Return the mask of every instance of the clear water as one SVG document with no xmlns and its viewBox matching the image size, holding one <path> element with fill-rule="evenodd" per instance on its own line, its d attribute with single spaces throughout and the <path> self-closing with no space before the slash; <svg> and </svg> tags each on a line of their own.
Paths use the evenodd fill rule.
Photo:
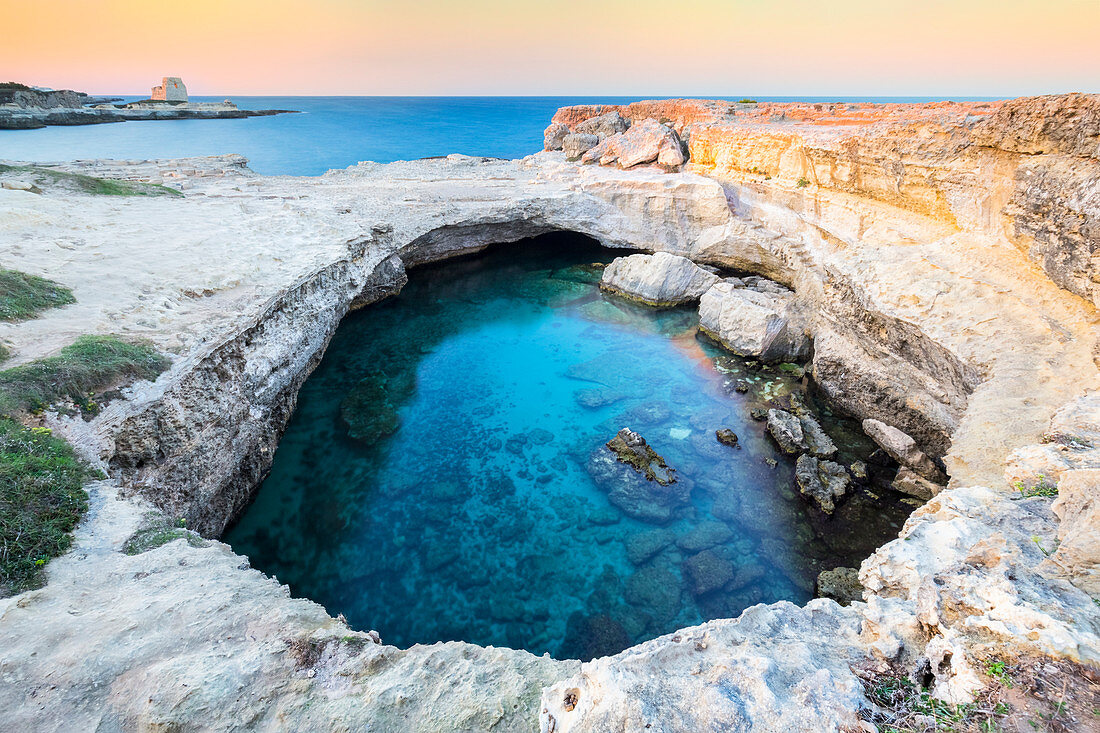
<svg viewBox="0 0 1100 733">
<path fill-rule="evenodd" d="M 629 645 L 707 619 L 733 616 L 756 602 L 809 600 L 819 570 L 856 563 L 896 533 L 910 508 L 882 490 L 860 487 L 830 518 L 805 503 L 794 486 L 792 460 L 777 451 L 749 410 L 768 399 L 787 400 L 802 387 L 779 370 L 762 370 L 727 354 L 699 335 L 694 309 L 647 309 L 599 292 L 599 270 L 586 265 L 615 256 L 578 236 L 554 235 L 494 249 L 481 256 L 415 269 L 401 295 L 348 316 L 299 396 L 298 406 L 255 501 L 225 539 L 257 566 L 361 629 L 378 629 L 384 641 L 401 646 L 455 639 L 583 659 L 617 652 Z M 665 524 L 638 520 L 608 501 L 608 491 L 621 481 L 643 481 L 626 465 L 608 460 L 605 443 L 626 425 L 641 433 L 678 473 L 678 488 L 690 490 L 690 500 Z M 706 593 L 685 575 L 686 562 L 711 543 L 708 551 L 734 576 Z M 822 416 L 848 462 L 872 450 L 851 425 Z M 717 443 L 714 430 L 725 427 L 739 434 L 740 449 Z"/>
<path fill-rule="evenodd" d="M 141 122 L 0 132 L 0 159 L 46 162 L 97 158 L 144 159 L 239 153 L 249 158 L 251 169 L 264 174 L 318 175 L 331 168 L 343 168 L 361 161 L 387 162 L 455 153 L 517 159 L 542 149 L 543 132 L 558 107 L 586 103 L 630 103 L 635 97 L 233 97 L 243 109 L 294 109 L 304 114 L 234 120 L 192 120 Z M 762 101 L 836 101 L 832 98 L 758 97 Z M 854 98 L 850 101 L 935 101 L 931 98 Z M 222 97 L 192 97 L 196 101 L 221 101 Z"/>
</svg>

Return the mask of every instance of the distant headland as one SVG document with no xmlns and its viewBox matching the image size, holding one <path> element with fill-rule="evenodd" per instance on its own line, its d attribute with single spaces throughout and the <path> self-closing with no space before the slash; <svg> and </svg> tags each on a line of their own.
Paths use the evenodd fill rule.
<svg viewBox="0 0 1100 733">
<path fill-rule="evenodd" d="M 186 87 L 180 77 L 164 77 L 159 85 L 152 87 L 150 97 L 141 101 L 119 104 L 120 98 L 93 97 L 85 93 L 71 90 L 55 90 L 29 86 L 18 82 L 0 82 L 0 129 L 37 129 L 53 125 L 67 126 L 132 121 L 188 119 L 235 119 L 295 112 L 295 110 L 243 110 L 227 98 L 222 102 L 190 102 Z"/>
</svg>

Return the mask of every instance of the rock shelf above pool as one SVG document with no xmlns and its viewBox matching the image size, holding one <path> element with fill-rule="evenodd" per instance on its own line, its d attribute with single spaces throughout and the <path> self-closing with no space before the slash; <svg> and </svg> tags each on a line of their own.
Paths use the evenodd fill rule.
<svg viewBox="0 0 1100 733">
<path fill-rule="evenodd" d="M 531 730 L 569 733 L 673 724 L 686 729 L 856 730 L 869 700 L 856 668 L 877 674 L 930 669 L 930 695 L 962 702 L 986 683 L 984 660 L 1047 656 L 1073 682 L 1100 659 L 1094 529 L 1080 497 L 1095 491 L 1100 410 L 1097 391 L 1095 235 L 1080 223 L 1097 219 L 1096 95 L 1061 95 L 987 103 L 919 105 L 758 105 L 680 100 L 563 109 L 555 122 L 568 128 L 614 110 L 625 120 L 666 119 L 689 148 L 684 172 L 576 164 L 555 150 L 512 162 L 461 157 L 354 167 L 313 179 L 257 176 L 237 157 L 167 161 L 86 161 L 61 164 L 58 170 L 169 185 L 184 196 L 117 198 L 67 191 L 0 188 L 0 248 L 6 267 L 58 279 L 77 301 L 29 322 L 0 324 L 14 366 L 51 354 L 78 335 L 112 329 L 147 338 L 174 362 L 154 383 L 136 383 L 91 421 L 47 413 L 42 420 L 109 475 L 90 487 L 92 510 L 76 532 L 72 551 L 48 564 L 46 586 L 0 602 L 0 644 L 11 678 L 0 694 L 9 727 L 66 729 L 257 726 Z M 290 593 L 223 544 L 175 541 L 131 557 L 120 550 L 154 510 L 215 538 L 238 516 L 268 468 L 301 388 L 347 311 L 400 291 L 407 268 L 556 230 L 578 231 L 610 247 L 675 254 L 724 271 L 756 273 L 789 287 L 813 347 L 806 376 L 835 410 L 897 428 L 951 478 L 858 568 L 863 600 L 843 607 L 828 599 L 760 604 L 733 618 L 710 620 L 585 663 L 456 642 L 397 648 Z M 674 567 L 700 590 L 730 573 L 713 546 L 702 559 Z M 632 582 L 632 597 L 672 609 L 659 568 Z M 623 558 L 686 550 L 656 534 Z M 747 456 L 715 441 L 716 424 L 705 437 L 712 449 Z M 593 638 L 609 628 L 596 618 L 584 628 Z M 1051 486 L 1067 491 L 1055 510 Z"/>
</svg>

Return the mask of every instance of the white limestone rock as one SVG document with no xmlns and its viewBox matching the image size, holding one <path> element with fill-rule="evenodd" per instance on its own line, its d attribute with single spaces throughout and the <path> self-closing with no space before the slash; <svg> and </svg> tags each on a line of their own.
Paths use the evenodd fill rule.
<svg viewBox="0 0 1100 733">
<path fill-rule="evenodd" d="M 859 634 L 858 614 L 827 599 L 815 599 L 801 608 L 787 602 L 754 606 L 735 619 L 714 621 L 650 641 L 616 655 L 582 664 L 579 673 L 544 690 L 539 719 L 541 733 L 602 733 L 606 731 L 823 731 L 860 730 L 858 712 L 866 704 L 860 683 L 848 666 L 863 654 L 855 647 Z"/>
<path fill-rule="evenodd" d="M 565 155 L 567 160 L 577 160 L 586 152 L 590 149 L 596 146 L 599 142 L 599 137 L 593 134 L 577 133 L 572 133 L 562 137 L 561 148 Z"/>
<path fill-rule="evenodd" d="M 914 439 L 902 431 L 879 420 L 869 418 L 862 421 L 863 431 L 876 442 L 884 451 L 901 464 L 908 467 L 921 476 L 934 483 L 946 484 L 946 477 L 931 458 L 919 449 Z"/>
<path fill-rule="evenodd" d="M 1046 562 L 1056 566 L 1069 577 L 1073 584 L 1095 597 L 1100 596 L 1100 469 L 1079 469 L 1065 472 L 1058 484 L 1058 498 L 1053 502 L 1052 509 L 1059 520 L 1058 533 L 1059 545 Z"/>
<path fill-rule="evenodd" d="M 808 351 L 808 341 L 800 326 L 793 322 L 790 313 L 791 294 L 784 295 L 768 293 L 737 286 L 733 283 L 723 281 L 717 283 L 701 297 L 699 310 L 700 328 L 735 353 L 744 356 L 758 357 L 766 361 L 788 361 L 804 357 Z"/>
<path fill-rule="evenodd" d="M 617 258 L 606 267 L 602 276 L 600 286 L 605 290 L 623 295 L 656 306 L 670 306 L 697 300 L 719 280 L 718 276 L 700 267 L 685 257 L 662 252 L 651 254 L 638 254 Z"/>
<path fill-rule="evenodd" d="M 617 111 L 612 111 L 583 121 L 574 126 L 573 133 L 595 135 L 601 140 L 627 131 L 631 124 Z"/>
<path fill-rule="evenodd" d="M 565 137 L 570 134 L 570 130 L 568 126 L 562 123 L 554 122 L 549 125 L 544 132 L 544 150 L 549 151 L 562 150 Z"/>
<path fill-rule="evenodd" d="M 617 165 L 621 168 L 626 169 L 645 163 L 656 163 L 668 167 L 680 167 L 686 160 L 681 141 L 676 133 L 670 128 L 652 119 L 645 119 L 632 125 L 627 131 L 605 138 L 601 143 L 584 154 L 581 159 L 582 163 L 598 163 L 602 165 Z"/>
</svg>

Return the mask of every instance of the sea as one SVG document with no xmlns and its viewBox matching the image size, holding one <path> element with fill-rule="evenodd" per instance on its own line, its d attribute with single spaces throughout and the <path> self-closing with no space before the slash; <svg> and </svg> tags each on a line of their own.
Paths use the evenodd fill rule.
<svg viewBox="0 0 1100 733">
<path fill-rule="evenodd" d="M 151 159 L 238 153 L 249 159 L 251 168 L 260 174 L 314 176 L 363 161 L 390 162 L 458 153 L 477 156 L 520 158 L 542 149 L 542 133 L 555 111 L 562 106 L 593 103 L 624 104 L 649 97 L 566 96 L 548 97 L 231 97 L 243 109 L 290 109 L 300 113 L 232 120 L 183 120 L 110 124 L 8 131 L 0 130 L 0 160 L 47 162 L 100 158 L 123 159 Z M 757 101 L 860 102 L 884 102 L 975 101 L 974 97 L 757 97 Z M 192 96 L 192 101 L 221 101 L 224 97 Z M 709 95 L 682 95 L 686 97 L 724 99 Z M 117 95 L 129 102 L 141 98 Z"/>
</svg>

